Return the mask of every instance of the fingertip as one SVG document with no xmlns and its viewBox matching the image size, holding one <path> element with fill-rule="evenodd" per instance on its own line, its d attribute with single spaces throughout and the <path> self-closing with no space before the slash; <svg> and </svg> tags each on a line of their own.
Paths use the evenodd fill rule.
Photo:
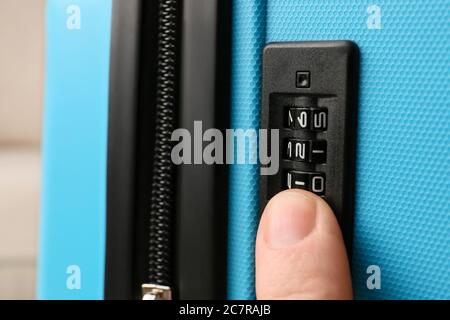
<svg viewBox="0 0 450 320">
<path fill-rule="evenodd" d="M 262 232 L 263 238 L 267 245 L 275 248 L 293 245 L 309 235 L 314 230 L 316 222 L 317 201 L 307 193 L 292 190 L 288 190 L 278 194 L 270 200 L 263 214 L 264 221 L 261 225 L 264 229 Z"/>
<path fill-rule="evenodd" d="M 336 219 L 331 209 L 323 199 L 309 192 L 302 190 L 287 190 L 276 195 L 270 200 L 263 213 L 258 232 L 256 250 L 256 274 L 257 292 L 258 298 L 269 299 L 281 299 L 287 297 L 301 299 L 347 299 L 352 297 L 352 293 L 349 266 L 341 232 Z"/>
</svg>

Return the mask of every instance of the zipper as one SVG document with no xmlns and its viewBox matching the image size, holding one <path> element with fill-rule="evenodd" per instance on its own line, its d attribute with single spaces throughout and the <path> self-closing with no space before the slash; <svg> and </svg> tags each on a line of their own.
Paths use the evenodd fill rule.
<svg viewBox="0 0 450 320">
<path fill-rule="evenodd" d="M 157 91 L 155 123 L 155 139 L 150 210 L 149 244 L 148 253 L 149 257 L 148 274 L 148 283 L 142 285 L 143 300 L 171 300 L 173 288 L 173 257 L 172 240 L 175 176 L 175 171 L 171 159 L 171 137 L 175 124 L 177 101 L 177 56 L 178 42 L 177 37 L 179 14 L 177 0 L 159 0 L 158 52 L 157 65 Z"/>
</svg>

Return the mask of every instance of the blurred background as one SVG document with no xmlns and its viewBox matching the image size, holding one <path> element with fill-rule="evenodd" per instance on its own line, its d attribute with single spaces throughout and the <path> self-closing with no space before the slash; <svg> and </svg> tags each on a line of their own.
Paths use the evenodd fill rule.
<svg viewBox="0 0 450 320">
<path fill-rule="evenodd" d="M 36 258 L 38 245 L 38 234 L 41 176 L 41 155 L 40 150 L 41 142 L 44 66 L 44 16 L 45 0 L 0 0 L 0 299 L 33 299 L 35 295 Z"/>
</svg>

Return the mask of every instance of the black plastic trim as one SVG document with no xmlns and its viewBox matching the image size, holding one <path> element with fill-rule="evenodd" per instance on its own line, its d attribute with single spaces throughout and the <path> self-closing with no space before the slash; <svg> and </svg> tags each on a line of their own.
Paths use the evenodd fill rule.
<svg viewBox="0 0 450 320">
<path fill-rule="evenodd" d="M 179 286 L 179 299 L 224 299 L 226 295 L 226 256 L 227 170 L 225 165 L 204 165 L 182 165 L 178 167 L 176 225 L 176 270 Z M 181 80 L 181 92 L 179 121 L 180 127 L 193 131 L 194 121 L 202 121 L 204 131 L 210 128 L 227 129 L 229 114 L 228 96 L 229 80 L 230 1 L 226 0 L 184 0 L 183 5 Z"/>
<path fill-rule="evenodd" d="M 147 280 L 148 207 L 151 179 L 151 161 L 152 157 L 154 108 L 156 81 L 156 66 L 157 2 L 142 0 L 114 0 L 111 40 L 109 103 L 107 195 L 105 283 L 104 295 L 105 299 L 134 299 L 140 297 L 140 286 Z"/>
<path fill-rule="evenodd" d="M 280 129 L 280 169 L 277 175 L 260 177 L 260 202 L 262 210 L 270 198 L 284 188 L 286 171 L 325 173 L 326 181 L 325 199 L 334 210 L 341 227 L 349 255 L 351 254 L 353 223 L 355 155 L 359 77 L 359 50 L 356 44 L 350 41 L 307 41 L 303 42 L 283 42 L 268 44 L 264 50 L 263 67 L 262 128 Z M 288 138 L 294 138 L 302 140 L 327 140 L 327 163 L 315 163 L 294 161 L 283 158 L 283 141 Z M 287 107 L 293 107 L 303 110 L 319 110 L 326 107 L 328 111 L 328 126 L 325 131 L 307 130 L 303 129 L 295 130 L 286 126 L 284 119 Z M 303 75 L 302 84 L 298 80 L 299 71 Z"/>
</svg>

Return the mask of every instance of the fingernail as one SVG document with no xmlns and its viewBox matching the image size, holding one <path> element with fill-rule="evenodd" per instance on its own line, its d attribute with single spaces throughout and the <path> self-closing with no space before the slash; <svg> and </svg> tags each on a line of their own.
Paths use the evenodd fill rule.
<svg viewBox="0 0 450 320">
<path fill-rule="evenodd" d="M 301 191 L 294 190 L 281 193 L 273 198 L 267 207 L 265 214 L 267 217 L 266 231 L 264 237 L 269 246 L 276 248 L 281 248 L 294 245 L 301 241 L 313 231 L 316 221 L 316 200 L 307 196 Z"/>
</svg>

